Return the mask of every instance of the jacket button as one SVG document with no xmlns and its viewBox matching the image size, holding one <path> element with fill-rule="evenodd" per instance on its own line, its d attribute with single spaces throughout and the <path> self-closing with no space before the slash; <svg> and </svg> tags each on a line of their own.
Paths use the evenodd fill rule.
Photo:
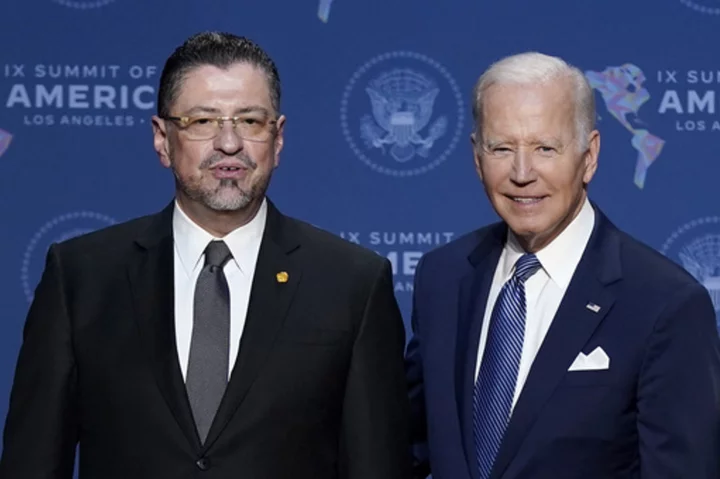
<svg viewBox="0 0 720 479">
<path fill-rule="evenodd" d="M 209 470 L 211 464 L 210 463 L 210 459 L 202 457 L 204 458 L 201 458 L 196 461 L 196 465 L 201 471 L 205 471 Z"/>
</svg>

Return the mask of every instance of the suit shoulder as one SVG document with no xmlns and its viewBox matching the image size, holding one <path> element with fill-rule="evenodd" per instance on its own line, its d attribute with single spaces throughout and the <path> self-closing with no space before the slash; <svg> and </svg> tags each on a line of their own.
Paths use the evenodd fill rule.
<svg viewBox="0 0 720 479">
<path fill-rule="evenodd" d="M 623 274 L 642 284 L 646 288 L 650 287 L 657 290 L 670 291 L 692 285 L 703 286 L 687 270 L 669 258 L 650 246 L 624 232 L 619 231 L 622 247 Z"/>
<path fill-rule="evenodd" d="M 153 214 L 136 218 L 109 226 L 68 239 L 57 244 L 58 249 L 64 253 L 70 255 L 81 254 L 84 256 L 92 255 L 93 252 L 100 250 L 106 251 L 115 249 L 121 245 L 130 245 L 140 232 L 147 229 L 152 223 L 158 214 Z"/>
<path fill-rule="evenodd" d="M 445 264 L 460 261 L 465 262 L 470 254 L 489 237 L 496 235 L 503 227 L 502 223 L 498 222 L 465 233 L 449 242 L 433 249 L 423 255 L 423 262 L 426 264 Z"/>
</svg>

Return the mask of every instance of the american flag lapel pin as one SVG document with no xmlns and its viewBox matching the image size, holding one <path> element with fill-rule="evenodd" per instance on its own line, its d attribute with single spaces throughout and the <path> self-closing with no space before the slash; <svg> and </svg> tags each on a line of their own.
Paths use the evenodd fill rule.
<svg viewBox="0 0 720 479">
<path fill-rule="evenodd" d="M 592 302 L 590 302 L 586 304 L 586 308 L 595 313 L 597 313 L 600 311 L 601 307 L 598 305 Z"/>
</svg>

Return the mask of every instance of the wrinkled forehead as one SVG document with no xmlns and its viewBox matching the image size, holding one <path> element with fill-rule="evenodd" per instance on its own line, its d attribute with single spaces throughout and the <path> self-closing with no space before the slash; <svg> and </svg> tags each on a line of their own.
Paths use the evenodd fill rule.
<svg viewBox="0 0 720 479">
<path fill-rule="evenodd" d="M 518 84 L 496 84 L 489 87 L 483 95 L 480 126 L 482 138 L 495 141 L 506 139 L 524 140 L 546 138 L 569 139 L 575 135 L 575 116 L 576 110 L 571 89 L 565 84 L 556 81 L 555 83 L 522 85 Z"/>
</svg>

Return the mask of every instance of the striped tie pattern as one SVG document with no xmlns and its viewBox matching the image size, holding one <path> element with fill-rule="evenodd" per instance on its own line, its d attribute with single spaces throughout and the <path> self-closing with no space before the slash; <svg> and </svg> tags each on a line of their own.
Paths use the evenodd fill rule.
<svg viewBox="0 0 720 479">
<path fill-rule="evenodd" d="M 524 283 L 541 265 L 534 254 L 525 254 L 517 261 L 513 275 L 502 288 L 494 307 L 489 326 L 487 340 L 474 390 L 473 401 L 473 428 L 477 458 L 481 479 L 488 479 L 508 423 L 515 390 L 524 337 L 526 313 L 526 300 Z"/>
</svg>

